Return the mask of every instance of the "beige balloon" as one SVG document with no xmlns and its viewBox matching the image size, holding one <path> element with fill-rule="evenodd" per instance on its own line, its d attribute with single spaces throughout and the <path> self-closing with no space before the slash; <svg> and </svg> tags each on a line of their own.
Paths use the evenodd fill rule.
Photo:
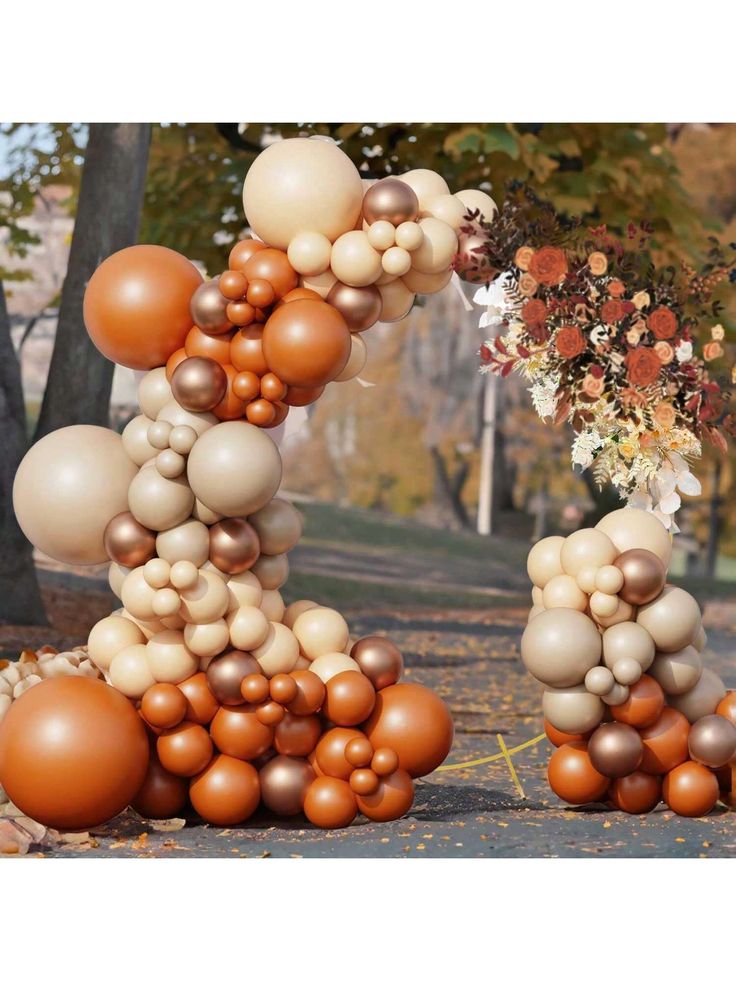
<svg viewBox="0 0 736 981">
<path fill-rule="evenodd" d="M 595 566 L 586 566 L 578 572 L 575 578 L 578 585 L 585 593 L 590 594 L 596 591 L 596 578 L 598 570 Z"/>
<path fill-rule="evenodd" d="M 269 590 L 278 590 L 287 580 L 289 573 L 289 563 L 285 554 L 271 556 L 261 555 L 252 567 L 252 571 L 260 581 L 263 588 Z"/>
<path fill-rule="evenodd" d="M 613 690 L 615 683 L 615 679 L 612 671 L 608 668 L 601 665 L 592 668 L 586 673 L 584 684 L 587 691 L 598 696 L 603 696 L 608 694 Z"/>
<path fill-rule="evenodd" d="M 264 589 L 262 595 L 260 608 L 270 622 L 281 624 L 285 610 L 285 606 L 283 598 L 278 590 L 268 590 Z"/>
<path fill-rule="evenodd" d="M 155 467 L 145 467 L 138 472 L 131 482 L 128 494 L 128 508 L 136 519 L 146 527 L 156 531 L 163 531 L 174 527 L 186 519 L 191 513 L 194 497 L 185 477 L 170 479 L 163 477 Z"/>
<path fill-rule="evenodd" d="M 114 516 L 127 509 L 128 488 L 136 475 L 136 466 L 125 451 L 120 435 L 102 427 L 83 425 L 75 425 L 51 432 L 32 446 L 18 467 L 13 486 L 13 504 L 16 517 L 24 534 L 41 552 L 61 562 L 83 565 L 99 564 L 109 560 L 102 540 L 106 526 Z"/>
<path fill-rule="evenodd" d="M 277 555 L 288 551 L 296 545 L 302 535 L 303 527 L 303 521 L 301 513 L 288 501 L 281 498 L 273 498 L 265 507 L 252 514 L 249 518 L 249 522 L 258 534 L 262 555 Z"/>
<path fill-rule="evenodd" d="M 611 565 L 605 565 L 596 570 L 594 583 L 596 590 L 611 595 L 617 594 L 624 584 L 624 577 L 622 572 L 618 567 Z M 581 573 L 586 570 L 581 570 Z"/>
<path fill-rule="evenodd" d="M 361 213 L 363 187 L 359 173 L 349 157 L 332 141 L 296 138 L 275 141 L 259 154 L 249 168 L 243 188 L 243 202 L 247 221 L 255 233 L 269 245 L 285 250 L 296 235 L 306 230 L 321 233 L 332 243 L 342 234 L 355 227 Z"/>
<path fill-rule="evenodd" d="M 268 632 L 265 640 L 251 652 L 258 662 L 259 666 L 265 675 L 270 678 L 279 673 L 287 673 L 293 669 L 299 656 L 299 645 L 292 631 L 281 623 L 273 622 L 268 625 Z"/>
<path fill-rule="evenodd" d="M 123 583 L 130 570 L 114 562 L 111 561 L 108 572 L 108 582 L 112 591 L 117 598 L 120 599 Z"/>
<path fill-rule="evenodd" d="M 383 273 L 389 275 L 398 277 L 403 275 L 410 271 L 412 262 L 411 255 L 407 250 L 397 246 L 393 246 L 384 252 L 381 260 Z"/>
<path fill-rule="evenodd" d="M 217 576 L 227 584 L 230 578 L 228 574 L 214 565 L 211 561 L 207 560 L 199 567 L 203 572 L 205 571 L 213 574 Z"/>
<path fill-rule="evenodd" d="M 382 272 L 381 255 L 371 244 L 366 233 L 359 229 L 347 232 L 338 238 L 333 245 L 330 262 L 332 272 L 338 280 L 350 286 L 359 287 L 370 285 L 378 279 Z"/>
<path fill-rule="evenodd" d="M 480 211 L 480 215 L 483 220 L 490 223 L 498 212 L 498 208 L 495 202 L 490 195 L 478 189 L 465 189 L 456 193 L 455 196 L 462 204 L 466 212 L 471 212 Z"/>
<path fill-rule="evenodd" d="M 715 713 L 716 708 L 726 693 L 726 688 L 719 676 L 709 668 L 703 668 L 701 677 L 692 689 L 682 694 L 667 697 L 668 703 L 674 708 L 683 713 L 691 724 L 704 716 Z"/>
<path fill-rule="evenodd" d="M 444 179 L 437 173 L 428 169 L 415 169 L 398 176 L 398 179 L 409 185 L 415 191 L 421 210 L 428 201 L 440 196 L 449 194 L 449 187 Z"/>
<path fill-rule="evenodd" d="M 638 661 L 631 657 L 623 657 L 616 662 L 612 670 L 616 682 L 623 686 L 628 687 L 638 682 L 643 673 L 642 666 Z"/>
<path fill-rule="evenodd" d="M 196 520 L 188 518 L 175 526 L 158 534 L 156 541 L 157 554 L 172 565 L 177 562 L 184 561 L 190 562 L 199 567 L 207 560 L 209 553 L 209 533 L 207 528 L 203 523 Z"/>
<path fill-rule="evenodd" d="M 702 676 L 703 666 L 700 654 L 693 646 L 689 645 L 681 650 L 670 653 L 659 653 L 654 659 L 648 673 L 659 683 L 666 695 L 679 695 L 684 694 L 694 688 Z"/>
<path fill-rule="evenodd" d="M 127 647 L 144 643 L 145 638 L 139 627 L 131 621 L 121 616 L 111 615 L 100 620 L 92 629 L 89 634 L 87 643 L 90 660 L 99 668 L 105 672 L 109 671 L 112 660 L 119 651 Z"/>
<path fill-rule="evenodd" d="M 109 679 L 111 684 L 123 694 L 130 698 L 139 699 L 156 681 L 149 666 L 146 654 L 146 646 L 142 644 L 135 644 L 119 651 L 112 660 L 109 671 Z"/>
<path fill-rule="evenodd" d="M 537 586 L 533 586 L 531 592 L 532 605 L 544 606 L 543 597 L 543 590 Z"/>
<path fill-rule="evenodd" d="M 545 691 L 542 699 L 544 716 L 554 727 L 562 732 L 575 734 L 588 732 L 596 727 L 602 720 L 605 709 L 604 703 L 599 696 L 587 691 L 582 684 L 565 689 Z"/>
<path fill-rule="evenodd" d="M 672 541 L 670 534 L 652 513 L 633 507 L 626 507 L 607 513 L 595 527 L 604 533 L 613 541 L 619 552 L 623 552 L 633 548 L 644 548 L 656 554 L 667 568 L 671 557 Z"/>
<path fill-rule="evenodd" d="M 304 231 L 297 234 L 290 242 L 287 253 L 290 264 L 296 272 L 302 275 L 318 275 L 329 269 L 332 246 L 330 240 L 319 232 Z"/>
<path fill-rule="evenodd" d="M 202 624 L 186 623 L 183 631 L 184 641 L 188 649 L 198 657 L 212 657 L 224 651 L 230 642 L 230 632 L 225 619 L 219 619 L 209 623 Z"/>
<path fill-rule="evenodd" d="M 577 610 L 560 608 L 544 611 L 527 625 L 522 636 L 521 647 L 522 661 L 529 672 L 543 684 L 558 688 L 568 688 L 582 683 L 588 671 L 599 663 L 602 649 L 600 634 L 590 618 Z M 300 626 L 298 621 L 295 630 Z"/>
<path fill-rule="evenodd" d="M 197 441 L 188 458 L 187 473 L 193 494 L 209 508 L 230 517 L 246 516 L 262 508 L 272 499 L 279 487 L 282 471 L 281 457 L 273 441 L 262 429 L 242 421 L 228 421 L 207 430 Z"/>
<path fill-rule="evenodd" d="M 226 584 L 220 577 L 200 569 L 196 584 L 189 589 L 182 590 L 180 594 L 182 602 L 180 613 L 181 617 L 188 623 L 194 623 L 198 624 L 211 623 L 224 617 L 227 611 L 230 600 L 230 593 Z"/>
<path fill-rule="evenodd" d="M 282 622 L 291 629 L 293 629 L 294 624 L 300 615 L 308 610 L 317 608 L 318 604 L 310 600 L 302 599 L 291 603 L 286 607 Z"/>
<path fill-rule="evenodd" d="M 137 625 L 143 634 L 144 638 L 147 640 L 154 635 L 167 627 L 162 621 L 156 618 L 147 620 L 145 619 L 134 617 L 127 609 L 123 608 L 119 615 L 129 620 Z"/>
<path fill-rule="evenodd" d="M 314 291 L 324 299 L 328 294 L 337 281 L 337 277 L 333 274 L 331 269 L 317 275 L 304 276 L 300 276 L 299 283 L 300 286 Z"/>
<path fill-rule="evenodd" d="M 529 623 L 545 610 L 545 607 L 542 605 L 533 605 L 528 614 L 527 623 Z"/>
<path fill-rule="evenodd" d="M 173 399 L 163 406 L 156 417 L 158 422 L 168 423 L 172 428 L 183 426 L 187 426 L 194 430 L 198 437 L 218 423 L 217 417 L 212 412 L 190 412 Z"/>
<path fill-rule="evenodd" d="M 260 607 L 263 596 L 263 589 L 257 577 L 250 571 L 246 571 L 228 578 L 227 583 L 230 598 L 228 610 L 232 612 L 240 607 Z"/>
<path fill-rule="evenodd" d="M 395 241 L 398 246 L 409 252 L 413 252 L 421 246 L 424 238 L 423 232 L 418 223 L 411 221 L 407 221 L 398 226 L 395 230 Z"/>
<path fill-rule="evenodd" d="M 649 604 L 639 607 L 636 621 L 649 632 L 658 651 L 675 652 L 691 644 L 701 625 L 701 614 L 697 603 L 691 595 L 681 588 L 667 585 L 659 596 Z"/>
<path fill-rule="evenodd" d="M 168 561 L 162 558 L 154 558 L 147 561 L 143 567 L 144 578 L 148 585 L 155 589 L 162 589 L 170 584 L 171 566 Z"/>
<path fill-rule="evenodd" d="M 593 528 L 584 528 L 573 533 L 564 540 L 561 550 L 560 559 L 563 569 L 568 575 L 575 576 L 585 568 L 593 565 L 597 569 L 602 566 L 611 565 L 618 554 L 615 544 L 602 532 Z"/>
<path fill-rule="evenodd" d="M 446 287 L 452 277 L 452 269 L 448 268 L 442 272 L 435 274 L 424 274 L 412 268 L 402 278 L 404 285 L 411 291 L 418 294 L 427 295 L 439 292 Z"/>
<path fill-rule="evenodd" d="M 606 666 L 611 669 L 622 659 L 630 658 L 635 660 L 644 672 L 649 669 L 655 658 L 655 648 L 652 639 L 646 630 L 635 622 L 624 621 L 607 628 L 604 632 L 602 638 L 603 661 Z"/>
<path fill-rule="evenodd" d="M 363 223 L 363 230 L 366 234 L 369 242 L 373 248 L 379 251 L 384 251 L 391 248 L 395 245 L 396 228 L 392 223 L 386 220 L 379 220 L 370 225 Z"/>
<path fill-rule="evenodd" d="M 264 643 L 269 631 L 269 621 L 263 611 L 255 606 L 241 606 L 228 614 L 226 621 L 229 632 L 230 642 L 234 648 L 245 651 L 251 651 Z"/>
<path fill-rule="evenodd" d="M 214 511 L 206 506 L 200 501 L 195 498 L 194 505 L 192 511 L 192 517 L 206 525 L 211 525 L 222 519 L 225 516 L 218 512 Z"/>
<path fill-rule="evenodd" d="M 598 591 L 595 591 L 590 597 L 589 601 L 591 614 L 597 617 L 610 617 L 615 615 L 618 609 L 619 600 L 617 596 Z"/>
<path fill-rule="evenodd" d="M 344 368 L 334 380 L 337 382 L 345 382 L 353 379 L 358 376 L 365 366 L 368 355 L 366 343 L 360 334 L 351 333 L 351 351 L 347 362 Z"/>
<path fill-rule="evenodd" d="M 295 621 L 293 629 L 300 646 L 301 653 L 310 660 L 314 660 L 324 654 L 343 650 L 349 638 L 349 631 L 348 624 L 339 612 L 333 609 L 325 607 L 319 607 L 303 612 Z"/>
<path fill-rule="evenodd" d="M 588 603 L 588 597 L 579 587 L 573 577 L 562 574 L 554 577 L 547 583 L 542 591 L 542 604 L 546 609 L 561 608 L 575 609 L 581 612 L 585 611 Z"/>
<path fill-rule="evenodd" d="M 419 225 L 423 233 L 423 240 L 421 246 L 411 253 L 412 268 L 420 273 L 436 275 L 445 271 L 449 268 L 458 249 L 457 235 L 451 226 L 436 218 L 428 217 L 420 219 Z"/>
<path fill-rule="evenodd" d="M 151 419 L 155 419 L 161 408 L 172 399 L 171 388 L 166 376 L 166 368 L 162 366 L 146 372 L 139 384 L 137 392 L 138 402 L 143 413 Z"/>
<path fill-rule="evenodd" d="M 158 450 L 148 442 L 148 431 L 153 421 L 145 415 L 137 415 L 125 427 L 122 434 L 122 441 L 125 451 L 131 460 L 139 467 L 156 457 Z"/>
<path fill-rule="evenodd" d="M 561 536 L 548 536 L 538 541 L 529 552 L 527 559 L 527 574 L 534 585 L 543 589 L 552 578 L 564 574 L 560 559 L 561 549 L 565 539 Z"/>
<path fill-rule="evenodd" d="M 176 590 L 166 587 L 157 589 L 152 602 L 153 611 L 156 616 L 162 619 L 177 616 L 181 607 L 181 600 Z"/>
<path fill-rule="evenodd" d="M 159 473 L 164 477 L 170 479 L 174 479 L 180 477 L 184 472 L 186 468 L 186 460 L 184 456 L 169 448 L 159 453 L 156 458 L 155 465 Z"/>
<path fill-rule="evenodd" d="M 601 698 L 606 705 L 615 706 L 623 704 L 629 696 L 629 690 L 628 686 L 616 682 L 610 692 Z"/>
<path fill-rule="evenodd" d="M 466 207 L 456 195 L 444 194 L 428 200 L 420 212 L 420 217 L 433 217 L 442 221 L 457 232 L 461 226 L 467 223 L 465 217 Z"/>
<path fill-rule="evenodd" d="M 179 454 L 186 455 L 190 452 L 197 438 L 197 433 L 190 425 L 177 425 L 172 428 L 169 437 L 169 445 L 171 449 Z"/>
<path fill-rule="evenodd" d="M 149 586 L 145 579 L 143 567 L 138 567 L 130 571 L 123 584 L 120 597 L 126 610 L 139 620 L 149 621 L 157 619 L 153 606 L 153 600 L 156 594 L 156 590 Z"/>
<path fill-rule="evenodd" d="M 605 629 L 610 627 L 618 623 L 635 620 L 636 610 L 633 606 L 618 598 L 618 604 L 614 613 L 609 616 L 599 616 L 591 612 L 591 616 L 595 623 Z"/>
<path fill-rule="evenodd" d="M 389 323 L 398 321 L 404 318 L 410 311 L 414 302 L 415 295 L 404 283 L 400 278 L 385 285 L 378 286 L 382 301 L 382 311 L 379 318 L 381 322 Z"/>
<path fill-rule="evenodd" d="M 354 659 L 343 653 L 339 652 L 329 652 L 321 655 L 310 662 L 309 669 L 316 674 L 326 684 L 333 677 L 345 671 L 356 671 L 360 672 L 360 668 Z"/>
<path fill-rule="evenodd" d="M 198 671 L 199 667 L 198 657 L 186 646 L 182 631 L 165 630 L 151 637 L 146 646 L 146 655 L 151 673 L 157 682 L 162 683 L 178 684 Z"/>
<path fill-rule="evenodd" d="M 707 635 L 701 621 L 700 626 L 694 637 L 693 644 L 697 651 L 701 653 L 704 651 L 707 644 Z"/>
<path fill-rule="evenodd" d="M 198 569 L 195 563 L 185 559 L 183 560 L 177 560 L 170 568 L 170 579 L 172 586 L 177 589 L 184 589 L 191 588 L 196 584 L 198 575 Z"/>
</svg>

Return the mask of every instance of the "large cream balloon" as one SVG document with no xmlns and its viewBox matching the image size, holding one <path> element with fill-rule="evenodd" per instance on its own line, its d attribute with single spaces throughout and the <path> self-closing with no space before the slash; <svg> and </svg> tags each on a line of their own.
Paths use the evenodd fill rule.
<svg viewBox="0 0 736 981">
<path fill-rule="evenodd" d="M 17 519 L 25 535 L 40 551 L 61 562 L 84 565 L 106 562 L 108 558 L 103 541 L 104 529 L 114 516 L 128 509 L 128 489 L 136 473 L 136 466 L 125 451 L 120 435 L 102 427 L 75 425 L 50 433 L 34 445 L 19 464 L 13 487 L 13 504 Z"/>
<path fill-rule="evenodd" d="M 545 691 L 542 697 L 544 717 L 557 729 L 568 734 L 584 734 L 595 728 L 602 720 L 605 710 L 605 706 L 600 697 L 587 691 L 583 684 L 566 689 Z"/>
<path fill-rule="evenodd" d="M 266 637 L 262 644 L 251 651 L 264 674 L 270 678 L 279 673 L 287 673 L 294 669 L 299 655 L 299 645 L 292 631 L 281 623 L 273 622 L 269 624 Z"/>
<path fill-rule="evenodd" d="M 117 653 L 126 647 L 145 643 L 144 634 L 134 622 L 121 616 L 111 615 L 100 620 L 91 630 L 88 639 L 88 654 L 93 663 L 103 671 L 108 672 L 113 659 Z"/>
<path fill-rule="evenodd" d="M 538 541 L 529 552 L 527 559 L 527 573 L 534 586 L 543 589 L 552 578 L 563 574 L 563 570 L 560 557 L 562 547 L 565 541 L 563 536 L 548 536 Z"/>
<path fill-rule="evenodd" d="M 154 635 L 148 642 L 146 646 L 146 654 L 150 670 L 157 682 L 164 683 L 178 684 L 195 673 L 199 667 L 198 657 L 187 648 L 182 631 L 170 630 L 165 630 Z"/>
<path fill-rule="evenodd" d="M 492 221 L 498 211 L 496 203 L 489 195 L 482 191 L 477 189 L 466 189 L 456 193 L 454 197 L 460 201 L 464 207 L 464 212 L 474 212 L 479 211 L 481 219 L 487 222 Z"/>
<path fill-rule="evenodd" d="M 560 560 L 565 573 L 571 576 L 576 576 L 583 570 L 590 567 L 600 568 L 611 564 L 618 554 L 617 548 L 611 539 L 600 530 L 592 528 L 585 528 L 577 531 L 568 536 L 564 541 L 561 549 Z"/>
<path fill-rule="evenodd" d="M 317 232 L 304 231 L 298 234 L 291 240 L 288 250 L 288 259 L 294 270 L 301 275 L 318 275 L 329 269 L 332 246 L 329 239 Z"/>
<path fill-rule="evenodd" d="M 135 519 L 146 527 L 155 531 L 164 531 L 174 527 L 190 516 L 194 500 L 194 496 L 186 479 L 182 476 L 172 479 L 162 476 L 153 465 L 141 469 L 131 482 L 128 495 L 128 506 Z"/>
<path fill-rule="evenodd" d="M 159 451 L 148 442 L 148 430 L 152 421 L 147 415 L 143 414 L 134 417 L 125 427 L 122 434 L 123 447 L 130 458 L 136 465 L 140 467 L 150 460 L 157 456 Z"/>
<path fill-rule="evenodd" d="M 248 223 L 257 236 L 270 245 L 286 251 L 294 236 L 302 232 L 319 232 L 332 243 L 342 234 L 355 228 L 361 211 L 363 187 L 359 173 L 349 158 L 333 141 L 295 138 L 274 142 L 260 153 L 248 170 L 243 189 L 243 203 Z"/>
<path fill-rule="evenodd" d="M 419 224 L 424 236 L 422 243 L 411 255 L 413 269 L 425 274 L 440 274 L 448 269 L 458 249 L 457 235 L 451 226 L 434 217 L 428 217 L 420 220 Z"/>
<path fill-rule="evenodd" d="M 380 317 L 381 322 L 390 323 L 403 319 L 410 312 L 416 295 L 399 279 L 398 279 L 385 285 L 381 285 L 377 287 L 381 295 L 382 303 L 382 311 Z"/>
<path fill-rule="evenodd" d="M 649 632 L 658 651 L 673 652 L 678 651 L 691 644 L 699 630 L 701 623 L 700 611 L 697 603 L 691 595 L 681 588 L 668 585 L 655 600 L 639 608 L 636 621 Z"/>
<path fill-rule="evenodd" d="M 197 499 L 211 509 L 229 517 L 246 516 L 264 507 L 276 493 L 281 479 L 282 468 L 280 455 L 272 439 L 261 429 L 242 421 L 223 422 L 207 430 L 196 442 L 188 458 L 187 473 L 191 487 Z"/>
<path fill-rule="evenodd" d="M 456 195 L 444 194 L 428 200 L 420 212 L 420 217 L 434 217 L 447 224 L 457 232 L 465 222 L 466 208 Z"/>
<path fill-rule="evenodd" d="M 667 568 L 671 557 L 672 541 L 670 534 L 652 513 L 633 507 L 626 507 L 607 513 L 595 527 L 608 536 L 620 552 L 635 548 L 646 549 L 656 554 Z"/>
<path fill-rule="evenodd" d="M 521 643 L 521 656 L 527 670 L 543 684 L 558 688 L 568 688 L 582 683 L 588 670 L 600 662 L 602 648 L 600 635 L 594 623 L 583 613 L 573 609 L 558 608 L 545 611 L 534 618 L 524 630 Z"/>
<path fill-rule="evenodd" d="M 561 608 L 575 609 L 581 612 L 585 611 L 588 604 L 588 597 L 580 588 L 573 577 L 568 575 L 559 575 L 552 578 L 543 589 L 542 604 L 546 609 Z"/>
<path fill-rule="evenodd" d="M 398 175 L 398 179 L 410 186 L 416 195 L 421 209 L 430 201 L 440 196 L 449 194 L 449 187 L 444 179 L 437 173 L 428 169 L 417 169 Z"/>
<path fill-rule="evenodd" d="M 657 655 L 649 669 L 649 673 L 659 683 L 666 695 L 681 695 L 695 687 L 703 673 L 703 666 L 700 654 L 693 646 L 689 645 L 681 650 L 670 653 L 661 653 Z"/>
<path fill-rule="evenodd" d="M 281 498 L 274 498 L 264 507 L 250 516 L 249 522 L 258 534 L 260 545 L 261 553 L 267 555 L 277 555 L 288 551 L 299 541 L 303 528 L 302 517 L 299 511 L 289 502 Z"/>
<path fill-rule="evenodd" d="M 421 294 L 431 294 L 439 292 L 446 287 L 452 277 L 453 270 L 449 268 L 441 272 L 434 274 L 430 274 L 422 273 L 417 270 L 412 268 L 402 276 L 402 282 L 411 292 Z"/>
<path fill-rule="evenodd" d="M 361 287 L 373 284 L 382 274 L 382 262 L 380 253 L 370 244 L 367 233 L 357 230 L 352 230 L 339 237 L 332 247 L 331 258 L 331 270 L 338 280 L 352 287 Z"/>
</svg>

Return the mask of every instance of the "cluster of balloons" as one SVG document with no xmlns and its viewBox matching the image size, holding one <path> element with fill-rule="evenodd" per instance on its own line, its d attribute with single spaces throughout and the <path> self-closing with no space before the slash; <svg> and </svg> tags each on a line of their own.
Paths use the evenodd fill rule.
<svg viewBox="0 0 736 981">
<path fill-rule="evenodd" d="M 706 641 L 698 605 L 689 592 L 665 583 L 672 547 L 670 535 L 652 513 L 629 507 L 606 514 L 596 527 L 541 540 L 531 549 L 527 565 L 534 604 L 521 642 L 521 656 L 527 670 L 544 686 L 543 703 L 546 734 L 556 748 L 549 761 L 548 778 L 554 793 L 573 805 L 605 800 L 629 813 L 645 813 L 663 801 L 679 815 L 698 816 L 708 813 L 731 786 L 731 764 L 736 762 L 736 693 L 728 693 L 718 675 L 701 663 Z"/>
</svg>

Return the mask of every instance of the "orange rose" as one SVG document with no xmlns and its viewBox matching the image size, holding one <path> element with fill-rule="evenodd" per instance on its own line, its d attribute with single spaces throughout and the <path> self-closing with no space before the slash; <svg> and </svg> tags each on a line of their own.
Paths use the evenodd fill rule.
<svg viewBox="0 0 736 981">
<path fill-rule="evenodd" d="M 608 262 L 604 253 L 600 252 L 592 252 L 588 258 L 588 265 L 592 274 L 596 276 L 600 276 L 604 275 L 608 267 Z"/>
<path fill-rule="evenodd" d="M 561 357 L 570 360 L 582 354 L 586 347 L 586 341 L 579 327 L 575 326 L 567 326 L 559 329 L 556 335 L 555 340 L 556 349 Z"/>
<path fill-rule="evenodd" d="M 515 254 L 514 262 L 517 267 L 523 271 L 528 271 L 530 266 L 531 261 L 535 251 L 529 246 L 523 246 L 518 249 Z"/>
<path fill-rule="evenodd" d="M 623 303 L 617 299 L 611 299 L 602 304 L 600 312 L 602 320 L 608 324 L 615 324 L 623 318 L 624 314 L 624 310 Z"/>
<path fill-rule="evenodd" d="M 670 403 L 662 402 L 657 405 L 654 411 L 654 418 L 657 423 L 662 429 L 669 430 L 675 425 L 676 417 L 675 411 L 673 407 Z"/>
<path fill-rule="evenodd" d="M 588 374 L 583 379 L 582 387 L 585 394 L 591 397 L 599 397 L 603 393 L 605 385 L 603 377 L 596 378 L 592 375 Z"/>
<path fill-rule="evenodd" d="M 522 318 L 525 324 L 530 328 L 538 328 L 543 326 L 546 321 L 548 315 L 548 311 L 544 302 L 537 299 L 529 299 L 523 306 L 521 312 Z"/>
<path fill-rule="evenodd" d="M 654 309 L 648 319 L 648 327 L 657 339 L 664 340 L 671 338 L 677 333 L 677 320 L 673 311 L 666 307 L 661 306 Z"/>
<path fill-rule="evenodd" d="M 563 281 L 568 270 L 568 265 L 565 253 L 562 249 L 551 246 L 545 246 L 532 255 L 529 266 L 529 271 L 537 282 L 545 286 L 557 286 Z"/>
<path fill-rule="evenodd" d="M 661 363 L 665 365 L 671 363 L 674 358 L 674 351 L 671 345 L 665 341 L 659 341 L 655 344 L 653 349 L 657 355 Z"/>
<path fill-rule="evenodd" d="M 613 279 L 608 283 L 607 290 L 609 295 L 615 298 L 619 298 L 623 296 L 625 292 L 625 285 L 620 279 Z"/>
<path fill-rule="evenodd" d="M 632 385 L 640 388 L 650 385 L 657 379 L 661 367 L 661 363 L 659 358 L 652 348 L 646 347 L 639 347 L 629 352 L 626 358 L 628 376 Z"/>
<path fill-rule="evenodd" d="M 530 273 L 523 273 L 520 278 L 518 283 L 519 291 L 523 296 L 533 296 L 536 292 L 538 287 L 538 283 Z"/>
<path fill-rule="evenodd" d="M 724 352 L 721 344 L 717 340 L 706 343 L 703 349 L 703 357 L 706 362 L 709 362 L 722 356 Z"/>
</svg>

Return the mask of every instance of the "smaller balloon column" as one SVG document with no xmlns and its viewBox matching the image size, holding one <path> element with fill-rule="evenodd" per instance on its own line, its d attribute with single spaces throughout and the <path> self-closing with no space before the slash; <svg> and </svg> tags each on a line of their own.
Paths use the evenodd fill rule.
<svg viewBox="0 0 736 981">
<path fill-rule="evenodd" d="M 577 805 L 603 801 L 631 814 L 652 811 L 662 800 L 677 814 L 695 817 L 709 813 L 722 795 L 730 797 L 733 767 L 736 762 L 736 692 L 727 692 L 719 676 L 702 662 L 706 639 L 698 606 L 691 594 L 666 582 L 672 546 L 670 535 L 653 513 L 629 507 L 606 514 L 596 527 L 540 540 L 531 550 L 527 565 L 534 604 L 520 645 L 524 667 L 545 687 L 542 699 L 546 734 L 555 747 L 548 765 L 548 780 L 553 791 L 566 802 Z"/>
</svg>

